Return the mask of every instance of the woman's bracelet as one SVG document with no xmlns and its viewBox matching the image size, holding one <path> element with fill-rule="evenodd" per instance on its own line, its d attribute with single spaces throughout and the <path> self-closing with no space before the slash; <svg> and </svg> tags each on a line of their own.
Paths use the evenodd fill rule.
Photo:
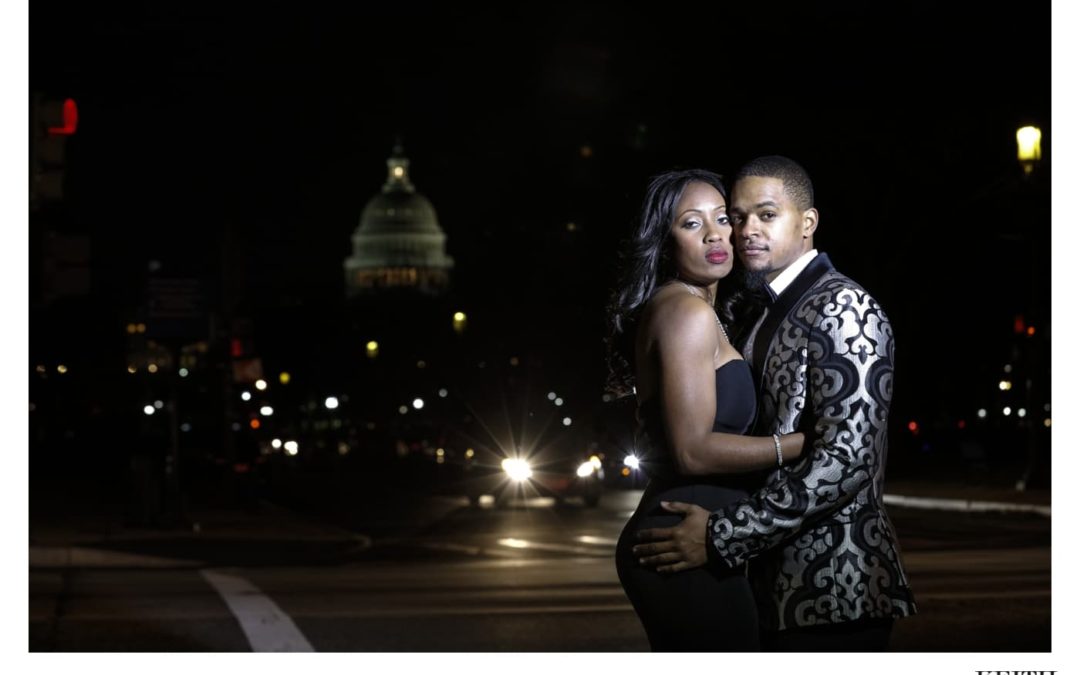
<svg viewBox="0 0 1080 675">
<path fill-rule="evenodd" d="M 777 466 L 780 467 L 783 465 L 783 458 L 781 446 L 781 435 L 778 433 L 774 433 L 773 436 L 777 460 Z"/>
</svg>

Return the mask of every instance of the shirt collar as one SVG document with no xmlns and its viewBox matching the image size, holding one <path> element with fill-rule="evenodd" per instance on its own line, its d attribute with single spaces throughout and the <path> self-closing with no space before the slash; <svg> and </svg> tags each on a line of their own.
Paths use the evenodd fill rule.
<svg viewBox="0 0 1080 675">
<path fill-rule="evenodd" d="M 792 263 L 777 276 L 773 281 L 769 283 L 769 287 L 776 296 L 780 295 L 795 279 L 807 266 L 818 253 L 817 249 L 813 249 L 805 253 Z"/>
</svg>

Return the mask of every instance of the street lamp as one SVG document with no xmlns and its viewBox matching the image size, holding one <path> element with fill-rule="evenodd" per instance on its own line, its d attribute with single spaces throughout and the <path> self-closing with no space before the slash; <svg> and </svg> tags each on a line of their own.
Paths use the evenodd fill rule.
<svg viewBox="0 0 1080 675">
<path fill-rule="evenodd" d="M 1018 129 L 1016 133 L 1017 145 L 1017 156 L 1020 163 L 1023 168 L 1025 175 L 1030 175 L 1034 169 L 1035 165 L 1041 158 L 1041 131 L 1038 127 L 1032 126 L 1026 126 Z"/>
</svg>

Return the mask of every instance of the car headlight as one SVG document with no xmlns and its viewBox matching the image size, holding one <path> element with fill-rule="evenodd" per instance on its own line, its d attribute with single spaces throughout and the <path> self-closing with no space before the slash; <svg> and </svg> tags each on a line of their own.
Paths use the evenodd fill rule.
<svg viewBox="0 0 1080 675">
<path fill-rule="evenodd" d="M 517 458 L 505 458 L 501 464 L 502 468 L 512 480 L 519 481 L 523 481 L 532 476 L 532 472 L 531 468 L 526 460 Z"/>
<path fill-rule="evenodd" d="M 640 461 L 638 457 L 632 454 L 628 455 L 624 458 L 624 465 L 634 470 L 638 469 L 640 466 Z"/>
<path fill-rule="evenodd" d="M 595 465 L 590 461 L 586 461 L 578 467 L 576 472 L 578 477 L 587 477 L 594 473 L 596 469 Z"/>
</svg>

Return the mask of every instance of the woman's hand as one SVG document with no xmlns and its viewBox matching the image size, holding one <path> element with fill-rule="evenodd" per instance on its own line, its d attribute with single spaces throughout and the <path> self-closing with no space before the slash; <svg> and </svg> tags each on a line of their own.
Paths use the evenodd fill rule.
<svg viewBox="0 0 1080 675">
<path fill-rule="evenodd" d="M 702 566 L 707 562 L 706 535 L 707 523 L 710 512 L 697 505 L 678 502 L 660 502 L 665 510 L 686 515 L 679 525 L 669 528 L 656 528 L 639 531 L 638 536 L 639 541 L 652 541 L 634 546 L 633 551 L 643 566 L 656 566 L 656 570 L 662 573 L 682 571 Z"/>
</svg>

